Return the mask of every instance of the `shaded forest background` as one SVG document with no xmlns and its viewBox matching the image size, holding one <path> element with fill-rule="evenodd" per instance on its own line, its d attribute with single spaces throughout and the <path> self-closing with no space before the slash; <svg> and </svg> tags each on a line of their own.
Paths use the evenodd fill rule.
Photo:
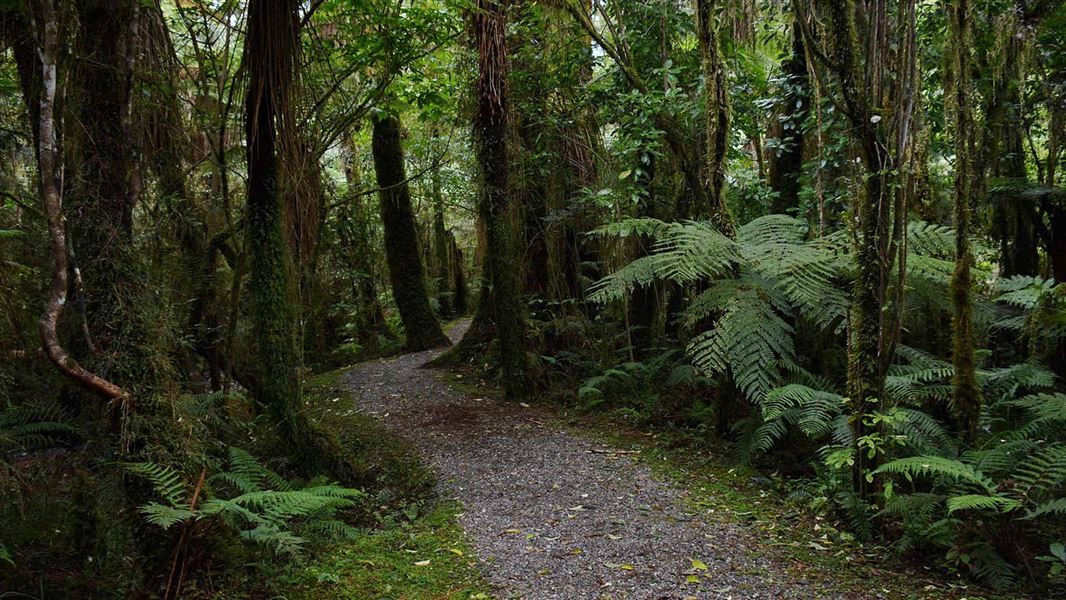
<svg viewBox="0 0 1066 600">
<path fill-rule="evenodd" d="M 432 494 L 432 479 L 397 441 L 361 418 L 337 419 L 306 388 L 312 376 L 374 357 L 449 345 L 442 324 L 470 316 L 468 334 L 435 362 L 499 385 L 509 400 L 556 402 L 636 428 L 671 432 L 688 447 L 725 449 L 730 459 L 779 476 L 789 501 L 838 523 L 837 535 L 993 588 L 1057 589 L 1066 577 L 1066 260 L 1066 192 L 1061 165 L 1066 119 L 1066 11 L 1061 2 L 1032 0 L 383 0 L 249 1 L 6 0 L 0 8 L 0 522 L 0 575 L 5 588 L 87 595 L 110 589 L 135 597 L 194 595 L 228 574 L 262 572 L 326 539 L 357 539 Z"/>
</svg>

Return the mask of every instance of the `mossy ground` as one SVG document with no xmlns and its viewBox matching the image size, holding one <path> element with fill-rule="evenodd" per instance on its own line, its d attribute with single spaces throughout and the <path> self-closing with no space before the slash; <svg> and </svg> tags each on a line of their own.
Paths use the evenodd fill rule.
<svg viewBox="0 0 1066 600">
<path fill-rule="evenodd" d="M 322 548 L 302 564 L 290 566 L 277 575 L 277 595 L 290 600 L 330 598 L 358 600 L 477 600 L 490 598 L 488 586 L 479 573 L 475 556 L 466 543 L 463 531 L 455 519 L 461 508 L 453 503 L 441 502 L 409 521 L 388 523 L 367 532 L 365 536 L 355 541 Z"/>
<path fill-rule="evenodd" d="M 433 497 L 434 475 L 421 462 L 415 450 L 373 418 L 356 411 L 343 380 L 349 367 L 313 376 L 304 382 L 305 395 L 312 418 L 336 432 L 341 442 L 354 450 L 364 474 L 373 502 L 359 518 L 368 521 L 358 538 L 310 547 L 306 554 L 291 560 L 276 560 L 260 566 L 261 577 L 242 576 L 228 583 L 223 590 L 212 593 L 217 600 L 241 600 L 264 597 L 280 600 L 320 599 L 381 600 L 477 600 L 490 598 L 489 588 L 477 568 L 476 556 L 469 548 L 457 519 L 462 507 L 454 503 Z"/>
</svg>

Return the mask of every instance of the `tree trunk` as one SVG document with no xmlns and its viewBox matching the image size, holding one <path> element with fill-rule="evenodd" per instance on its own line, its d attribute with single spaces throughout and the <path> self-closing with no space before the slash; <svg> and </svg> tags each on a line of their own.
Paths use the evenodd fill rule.
<svg viewBox="0 0 1066 600">
<path fill-rule="evenodd" d="M 964 440 L 971 443 L 976 435 L 981 413 L 980 394 L 976 379 L 974 351 L 975 337 L 972 313 L 973 304 L 971 267 L 973 262 L 969 241 L 974 179 L 975 128 L 971 99 L 970 59 L 971 45 L 971 12 L 969 0 L 955 0 L 949 8 L 950 56 L 950 75 L 954 84 L 951 105 L 954 121 L 955 155 L 954 207 L 956 259 L 951 288 L 953 306 L 952 329 L 953 396 L 955 408 L 958 412 L 960 427 Z"/>
<path fill-rule="evenodd" d="M 705 101 L 706 139 L 704 170 L 706 197 L 706 206 L 694 205 L 694 215 L 698 218 L 706 214 L 712 223 L 720 232 L 729 237 L 735 237 L 735 224 L 726 205 L 724 196 L 725 164 L 729 148 L 729 123 L 728 84 L 719 46 L 717 27 L 714 14 L 716 0 L 696 0 L 697 33 L 706 93 Z"/>
<path fill-rule="evenodd" d="M 418 236 L 405 170 L 399 120 L 393 115 L 380 115 L 373 118 L 372 154 L 380 193 L 381 216 L 384 227 L 384 243 L 394 298 L 404 326 L 406 339 L 405 347 L 412 352 L 450 344 L 429 304 Z"/>
<path fill-rule="evenodd" d="M 773 152 L 769 172 L 769 185 L 777 194 L 772 201 L 771 212 L 779 214 L 785 214 L 796 211 L 799 207 L 800 178 L 802 174 L 805 146 L 805 122 L 811 101 L 808 76 L 806 52 L 801 29 L 799 23 L 792 23 L 792 53 L 783 66 L 784 76 L 784 95 L 778 111 L 779 117 L 773 127 L 777 132 L 778 146 Z"/>
<path fill-rule="evenodd" d="M 280 136 L 295 136 L 291 91 L 298 63 L 299 19 L 295 0 L 249 0 L 244 58 L 248 81 L 245 99 L 248 178 L 247 201 L 247 225 L 248 245 L 251 255 L 250 290 L 252 302 L 252 329 L 255 342 L 255 388 L 253 394 L 259 407 L 265 409 L 272 420 L 281 444 L 299 470 L 308 477 L 324 472 L 345 482 L 354 481 L 355 473 L 350 458 L 333 437 L 313 425 L 303 410 L 299 366 L 299 354 L 295 343 L 296 311 L 288 241 L 284 231 L 284 199 L 280 196 L 277 151 Z"/>
<path fill-rule="evenodd" d="M 51 0 L 39 0 L 38 54 L 41 71 L 38 118 L 37 148 L 40 192 L 47 217 L 53 267 L 52 278 L 46 310 L 40 320 L 41 334 L 45 353 L 62 373 L 86 389 L 109 399 L 128 399 L 127 393 L 118 386 L 80 366 L 67 352 L 61 343 L 57 331 L 57 326 L 67 301 L 69 264 L 62 198 L 56 175 L 57 165 L 57 138 L 55 114 L 55 99 L 58 85 L 57 66 L 59 57 L 58 22 L 55 8 Z"/>
<path fill-rule="evenodd" d="M 509 198 L 509 165 L 506 145 L 508 116 L 506 95 L 507 63 L 505 36 L 505 14 L 500 0 L 478 0 L 473 16 L 475 41 L 478 54 L 477 103 L 474 119 L 475 156 L 480 169 L 483 200 L 486 209 L 487 259 L 491 277 L 494 317 L 499 345 L 499 359 L 505 395 L 510 399 L 528 394 L 525 346 L 525 320 L 521 284 L 522 271 L 518 250 L 515 246 L 514 223 L 516 216 Z"/>
<path fill-rule="evenodd" d="M 109 353 L 107 363 L 117 370 L 130 366 L 125 353 L 138 351 L 139 341 L 126 330 L 138 290 L 137 277 L 133 276 L 138 260 L 133 254 L 133 209 L 140 191 L 130 125 L 135 33 L 140 4 L 131 0 L 87 0 L 76 4 L 80 32 L 74 52 L 74 66 L 66 100 L 68 125 L 64 128 L 63 142 L 65 165 L 65 216 L 70 224 L 69 245 L 77 250 L 77 287 L 83 312 L 85 336 L 73 348 L 75 354 L 87 359 L 98 353 Z"/>
<path fill-rule="evenodd" d="M 450 234 L 446 228 L 444 210 L 444 202 L 440 168 L 439 164 L 432 167 L 431 179 L 433 202 L 433 229 L 434 261 L 436 285 L 436 295 L 441 315 L 450 315 L 454 313 L 451 269 L 451 255 L 449 246 Z"/>
</svg>

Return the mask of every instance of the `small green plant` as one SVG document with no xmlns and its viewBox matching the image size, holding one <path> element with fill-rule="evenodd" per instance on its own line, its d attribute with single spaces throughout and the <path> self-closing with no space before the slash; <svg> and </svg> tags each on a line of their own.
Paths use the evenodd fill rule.
<svg viewBox="0 0 1066 600">
<path fill-rule="evenodd" d="M 165 530 L 178 525 L 212 521 L 238 532 L 242 539 L 270 548 L 278 554 L 293 554 L 301 551 L 310 538 L 355 538 L 359 531 L 339 518 L 344 510 L 353 508 L 365 497 L 362 491 L 315 480 L 298 489 L 276 473 L 258 463 L 255 458 L 242 449 L 231 447 L 228 454 L 228 469 L 190 486 L 181 473 L 170 467 L 151 463 L 136 463 L 125 465 L 128 471 L 149 481 L 160 500 L 141 505 L 140 510 L 146 521 Z"/>
</svg>

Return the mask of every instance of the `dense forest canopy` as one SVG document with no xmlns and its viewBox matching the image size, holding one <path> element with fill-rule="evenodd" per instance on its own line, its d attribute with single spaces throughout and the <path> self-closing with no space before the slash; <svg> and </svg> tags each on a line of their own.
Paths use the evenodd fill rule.
<svg viewBox="0 0 1066 600">
<path fill-rule="evenodd" d="M 405 507 L 433 498 L 433 482 L 411 451 L 364 416 L 332 409 L 319 384 L 336 369 L 388 355 L 442 349 L 432 364 L 524 406 L 535 402 L 639 431 L 668 432 L 675 443 L 775 478 L 784 501 L 836 525 L 847 542 L 987 588 L 1048 593 L 1066 586 L 1066 171 L 1066 6 L 1057 0 L 41 0 L 3 0 L 0 7 L 0 518 L 0 589 L 60 596 L 206 597 L 328 542 L 357 540 L 415 517 Z M 453 347 L 447 334 L 456 320 L 470 326 Z"/>
</svg>

